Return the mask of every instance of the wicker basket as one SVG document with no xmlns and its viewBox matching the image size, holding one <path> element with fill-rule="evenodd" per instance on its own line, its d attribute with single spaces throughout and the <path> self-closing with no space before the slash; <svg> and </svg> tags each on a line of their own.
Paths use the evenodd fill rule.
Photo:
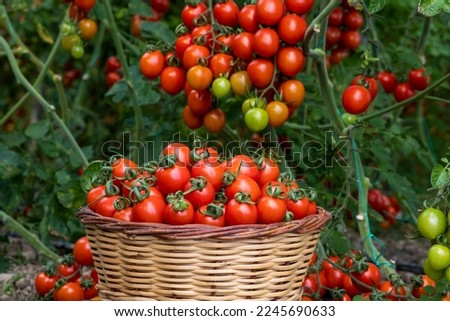
<svg viewBox="0 0 450 321">
<path fill-rule="evenodd" d="M 172 226 L 163 224 L 143 223 L 127 223 L 98 215 L 87 208 L 81 208 L 77 215 L 84 225 L 90 242 L 99 279 L 99 295 L 102 300 L 218 300 L 222 301 L 235 300 L 300 300 L 302 295 L 302 284 L 322 227 L 332 216 L 320 207 L 318 213 L 300 220 L 266 225 L 243 225 L 220 228 L 201 225 Z"/>
</svg>

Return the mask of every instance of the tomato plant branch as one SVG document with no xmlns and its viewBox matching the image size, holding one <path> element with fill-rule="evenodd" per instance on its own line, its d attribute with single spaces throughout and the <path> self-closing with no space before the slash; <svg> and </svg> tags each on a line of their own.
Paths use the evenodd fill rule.
<svg viewBox="0 0 450 321">
<path fill-rule="evenodd" d="M 365 252 L 376 264 L 380 268 L 384 275 L 389 276 L 396 273 L 395 269 L 392 267 L 393 263 L 385 259 L 374 245 L 372 238 L 373 238 L 370 228 L 368 214 L 368 209 L 367 196 L 369 185 L 364 174 L 364 170 L 356 143 L 356 142 L 352 136 L 352 150 L 355 173 L 357 181 L 359 202 L 358 203 L 358 214 L 356 217 L 356 221 L 361 238 L 362 239 Z"/>
<path fill-rule="evenodd" d="M 422 98 L 427 96 L 427 94 L 439 86 L 443 83 L 450 79 L 450 73 L 448 73 L 442 77 L 432 84 L 427 88 L 414 96 L 408 99 L 390 106 L 384 109 L 365 115 L 358 118 L 358 122 L 364 121 L 375 118 L 412 103 Z"/>
<path fill-rule="evenodd" d="M 38 66 L 41 67 L 41 70 L 33 84 L 33 87 L 37 89 L 48 73 L 52 78 L 55 74 L 49 69 L 50 65 L 55 57 L 56 53 L 60 46 L 63 35 L 60 31 L 57 37 L 49 54 L 45 63 L 43 63 L 36 57 L 38 62 Z M 6 10 L 4 6 L 0 6 L 0 16 L 5 20 L 8 27 L 8 30 L 12 38 L 22 47 L 29 53 L 31 54 L 31 52 L 21 40 L 17 35 L 9 20 Z M 27 92 L 0 120 L 0 127 L 13 115 L 14 115 L 19 108 L 22 107 L 25 102 L 30 96 L 30 92 Z"/>
<path fill-rule="evenodd" d="M 8 229 L 19 234 L 22 237 L 37 251 L 40 256 L 43 256 L 54 261 L 59 261 L 60 257 L 50 249 L 43 243 L 40 240 L 37 236 L 28 230 L 21 224 L 5 212 L 0 209 L 0 220 L 6 227 Z"/>
<path fill-rule="evenodd" d="M 66 135 L 70 142 L 82 161 L 84 166 L 87 166 L 89 163 L 86 158 L 83 152 L 70 131 L 62 120 L 56 112 L 55 106 L 48 103 L 36 89 L 29 82 L 20 70 L 16 60 L 7 41 L 0 35 L 0 46 L 3 47 L 6 53 L 12 69 L 18 81 L 42 104 L 58 125 L 63 131 Z"/>
<path fill-rule="evenodd" d="M 56 75 L 53 77 L 53 81 L 59 98 L 59 102 L 61 107 L 61 117 L 63 122 L 67 124 L 69 114 L 69 110 L 67 98 L 63 87 L 62 81 L 62 77 L 60 75 Z"/>
<path fill-rule="evenodd" d="M 114 44 L 115 48 L 116 48 L 119 60 L 120 60 L 123 72 L 129 91 L 134 111 L 136 124 L 135 125 L 135 134 L 138 141 L 141 136 L 143 129 L 143 117 L 141 109 L 138 103 L 137 95 L 133 85 L 129 68 L 125 53 L 119 35 L 119 31 L 115 21 L 114 15 L 112 11 L 110 0 L 104 0 L 104 4 L 109 26 Z M 134 148 L 133 151 L 137 151 Z"/>
<path fill-rule="evenodd" d="M 314 19 L 310 24 L 307 29 L 305 33 L 303 46 L 303 50 L 305 55 L 309 55 L 310 49 L 310 43 L 313 36 L 317 31 L 319 29 L 320 31 L 320 26 L 322 22 L 326 19 L 333 9 L 337 7 L 342 1 L 343 0 L 332 0 L 328 2 L 328 3 L 325 7 Z"/>
<path fill-rule="evenodd" d="M 425 17 L 421 34 L 416 50 L 416 52 L 418 56 L 422 61 L 425 56 L 425 49 L 426 41 L 428 37 L 430 31 L 431 25 L 431 18 L 429 17 Z"/>
<path fill-rule="evenodd" d="M 429 135 L 426 124 L 426 121 L 423 115 L 424 109 L 424 103 L 422 100 L 422 102 L 418 104 L 416 114 L 417 112 L 417 120 L 419 132 L 419 135 L 423 145 L 427 148 L 429 157 L 430 159 L 430 169 L 437 162 L 435 154 L 431 145 L 431 143 Z"/>
<path fill-rule="evenodd" d="M 450 104 L 450 100 L 448 99 L 446 99 L 439 97 L 427 95 L 425 98 L 429 100 L 431 100 L 441 102 L 446 104 Z"/>
</svg>

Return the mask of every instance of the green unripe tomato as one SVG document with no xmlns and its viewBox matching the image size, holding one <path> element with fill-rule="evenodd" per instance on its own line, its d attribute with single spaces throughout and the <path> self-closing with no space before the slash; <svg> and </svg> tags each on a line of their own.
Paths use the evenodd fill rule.
<svg viewBox="0 0 450 321">
<path fill-rule="evenodd" d="M 421 235 L 431 240 L 435 239 L 437 237 L 445 232 L 447 228 L 447 221 L 445 215 L 441 210 L 434 208 L 427 208 L 419 214 L 417 223 L 419 232 L 421 233 Z"/>
<path fill-rule="evenodd" d="M 445 271 L 445 276 L 447 280 L 447 282 L 450 282 L 450 266 L 446 268 Z"/>
<path fill-rule="evenodd" d="M 225 97 L 229 93 L 231 89 L 231 85 L 229 80 L 225 78 L 221 77 L 215 79 L 212 84 L 212 93 L 215 97 L 219 99 Z"/>
<path fill-rule="evenodd" d="M 249 129 L 254 132 L 258 132 L 264 129 L 268 126 L 269 121 L 269 117 L 267 112 L 263 109 L 259 108 L 252 108 L 246 112 L 244 117 L 245 121 L 246 124 Z"/>
<path fill-rule="evenodd" d="M 61 30 L 62 34 L 66 36 L 71 35 L 75 33 L 75 28 L 73 24 L 71 23 L 65 23 L 61 26 Z"/>
<path fill-rule="evenodd" d="M 424 263 L 423 264 L 423 268 L 426 275 L 435 281 L 438 281 L 443 278 L 445 274 L 444 271 L 445 270 L 434 270 L 430 265 L 428 259 L 425 259 Z"/>
<path fill-rule="evenodd" d="M 81 39 L 78 35 L 74 34 L 70 35 L 63 37 L 61 44 L 62 47 L 65 51 L 70 52 L 73 47 L 73 46 L 82 44 L 81 43 Z"/>
<path fill-rule="evenodd" d="M 254 98 L 249 98 L 245 100 L 242 104 L 242 112 L 244 115 L 252 108 L 257 108 L 264 109 L 265 105 L 265 100 L 261 98 L 252 97 Z"/>
<path fill-rule="evenodd" d="M 351 125 L 355 123 L 357 120 L 357 116 L 349 113 L 344 113 L 343 115 L 342 113 L 342 118 L 345 122 L 347 125 Z"/>
<path fill-rule="evenodd" d="M 74 59 L 79 59 L 83 57 L 84 55 L 84 49 L 82 45 L 76 44 L 78 45 L 74 45 L 71 49 L 71 54 Z"/>
<path fill-rule="evenodd" d="M 443 245 L 438 244 L 434 244 L 429 248 L 428 255 L 428 262 L 431 268 L 435 270 L 442 270 L 446 268 L 450 265 L 450 249 Z"/>
</svg>

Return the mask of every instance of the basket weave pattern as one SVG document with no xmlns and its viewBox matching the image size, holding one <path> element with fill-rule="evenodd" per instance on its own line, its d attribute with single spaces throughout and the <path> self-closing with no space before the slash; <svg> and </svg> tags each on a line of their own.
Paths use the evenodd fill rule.
<svg viewBox="0 0 450 321">
<path fill-rule="evenodd" d="M 77 213 L 84 225 L 90 242 L 99 279 L 100 298 L 104 300 L 206 300 L 210 301 L 247 300 L 301 300 L 302 284 L 320 233 L 320 229 L 332 216 L 320 207 L 316 214 L 297 221 L 264 225 L 247 225 L 219 228 L 202 225 L 171 226 L 163 224 L 143 223 L 126 223 L 101 216 L 84 207 Z"/>
</svg>

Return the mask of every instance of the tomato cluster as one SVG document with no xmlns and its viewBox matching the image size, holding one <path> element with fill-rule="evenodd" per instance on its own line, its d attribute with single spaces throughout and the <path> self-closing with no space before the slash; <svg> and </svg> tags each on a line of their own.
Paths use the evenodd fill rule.
<svg viewBox="0 0 450 321">
<path fill-rule="evenodd" d="M 307 28 L 307 23 L 303 16 L 312 8 L 314 1 L 305 1 L 259 0 L 254 4 L 247 4 L 240 8 L 234 0 L 218 1 L 211 9 L 202 2 L 186 5 L 181 12 L 183 24 L 177 29 L 178 37 L 170 50 L 151 48 L 143 54 L 140 60 L 140 68 L 143 75 L 151 80 L 159 77 L 162 90 L 171 95 L 177 94 L 184 90 L 187 101 L 182 117 L 189 128 L 194 129 L 204 126 L 209 132 L 220 132 L 225 125 L 226 115 L 220 107 L 222 102 L 232 95 L 246 98 L 241 105 L 247 127 L 254 132 L 259 132 L 268 126 L 277 127 L 283 124 L 302 103 L 304 99 L 305 91 L 302 82 L 294 78 L 305 66 L 305 58 L 300 46 Z"/>
<path fill-rule="evenodd" d="M 380 213 L 385 219 L 382 223 L 382 228 L 387 228 L 395 223 L 398 216 L 401 212 L 400 206 L 397 199 L 393 196 L 388 196 L 380 190 L 372 188 L 368 192 L 368 202 L 371 207 L 376 211 Z"/>
<path fill-rule="evenodd" d="M 64 87 L 70 87 L 74 81 L 80 78 L 82 74 L 82 71 L 78 68 L 74 67 L 71 61 L 69 61 L 65 63 L 63 69 L 64 67 L 62 82 Z"/>
<path fill-rule="evenodd" d="M 411 70 L 408 74 L 408 81 L 397 83 L 397 76 L 393 73 L 389 71 L 381 71 L 377 74 L 376 78 L 381 84 L 383 88 L 386 93 L 393 93 L 394 97 L 397 102 L 400 102 L 410 98 L 416 95 L 416 91 L 424 90 L 428 87 L 430 80 L 425 68 L 421 67 L 416 69 Z"/>
<path fill-rule="evenodd" d="M 198 147 L 191 150 L 187 145 L 180 143 L 171 143 L 161 151 L 160 162 L 151 162 L 141 167 L 129 159 L 121 157 L 112 159 L 107 166 L 99 174 L 105 183 L 92 188 L 87 194 L 87 204 L 90 209 L 101 215 L 123 221 L 164 223 L 173 225 L 194 224 L 205 224 L 219 227 L 246 224 L 266 224 L 299 219 L 317 212 L 315 198 L 315 191 L 310 188 L 300 188 L 297 182 L 288 175 L 280 172 L 278 164 L 269 157 L 252 158 L 241 154 L 222 160 L 214 147 Z"/>
<path fill-rule="evenodd" d="M 112 87 L 115 83 L 123 77 L 123 75 L 121 71 L 121 64 L 119 60 L 116 56 L 112 56 L 108 57 L 105 63 L 104 69 L 105 77 L 105 82 L 108 87 L 108 88 Z"/>
<path fill-rule="evenodd" d="M 58 264 L 48 266 L 42 271 L 35 276 L 35 288 L 39 297 L 46 299 L 52 299 L 56 301 L 74 301 L 89 300 L 95 298 L 98 293 L 96 286 L 98 282 L 98 276 L 93 264 L 94 264 L 90 246 L 86 237 L 81 237 L 75 242 L 72 254 L 67 255 Z"/>
<path fill-rule="evenodd" d="M 329 52 L 327 59 L 328 66 L 338 64 L 347 57 L 360 46 L 362 39 L 359 29 L 364 25 L 365 20 L 363 14 L 355 8 L 350 6 L 347 1 L 343 1 L 342 5 L 335 8 L 328 17 L 328 26 L 326 32 L 326 48 Z"/>
<path fill-rule="evenodd" d="M 430 278 L 436 281 L 444 278 L 450 283 L 450 211 L 447 216 L 441 209 L 429 207 L 422 211 L 418 216 L 417 225 L 419 233 L 424 237 L 430 240 L 431 242 L 427 257 L 423 264 L 424 271 Z"/>
<path fill-rule="evenodd" d="M 78 59 L 82 58 L 84 55 L 83 40 L 87 41 L 93 38 L 97 33 L 98 28 L 96 22 L 88 17 L 89 13 L 96 4 L 96 0 L 73 0 L 70 4 L 69 11 L 70 21 L 66 22 L 61 26 L 61 30 L 64 36 L 61 45 L 64 50 L 70 53 L 73 58 Z"/>
<path fill-rule="evenodd" d="M 334 255 L 322 258 L 319 262 L 315 253 L 310 263 L 310 271 L 303 282 L 304 294 L 302 300 L 308 301 L 313 300 L 336 300 L 349 301 L 354 300 L 358 297 L 363 300 L 385 300 L 394 301 L 410 299 L 440 299 L 435 281 L 426 275 L 419 275 L 412 278 L 410 284 L 401 284 L 400 280 L 384 280 L 378 267 L 373 263 L 365 261 L 360 252 L 352 251 L 351 254 L 342 256 Z"/>
<path fill-rule="evenodd" d="M 141 37 L 141 22 L 147 21 L 150 22 L 154 22 L 163 19 L 164 15 L 169 11 L 170 7 L 170 0 L 149 0 L 152 12 L 152 16 L 144 16 L 137 14 L 133 15 L 131 20 L 130 33 L 137 37 Z"/>
</svg>

